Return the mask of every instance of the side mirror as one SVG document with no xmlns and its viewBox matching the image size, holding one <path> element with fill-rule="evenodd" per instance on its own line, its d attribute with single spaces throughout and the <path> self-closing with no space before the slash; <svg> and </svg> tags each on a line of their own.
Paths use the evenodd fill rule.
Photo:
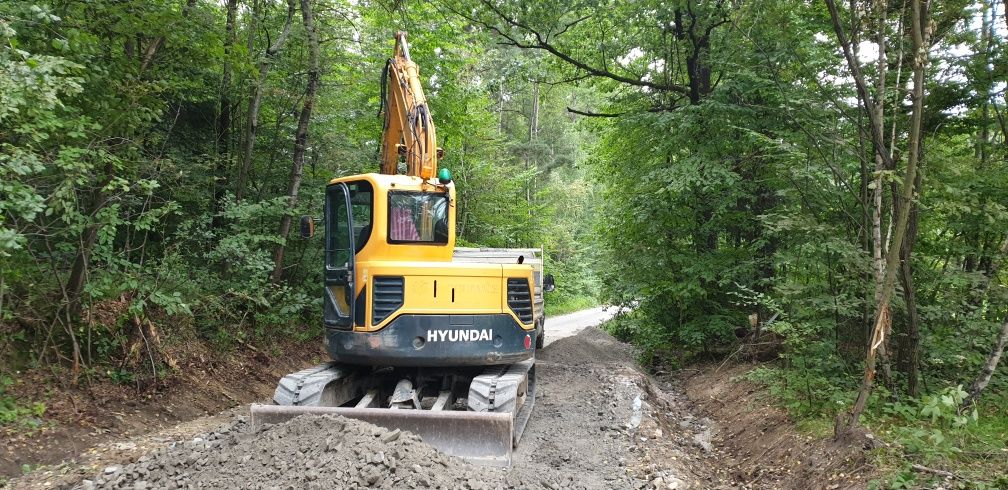
<svg viewBox="0 0 1008 490">
<path fill-rule="evenodd" d="M 308 239 L 313 237 L 315 233 L 315 223 L 312 217 L 307 215 L 303 215 L 300 219 L 300 234 L 303 239 Z"/>
<path fill-rule="evenodd" d="M 546 274 L 543 279 L 543 291 L 547 292 L 551 292 L 556 289 L 554 276 L 551 274 Z"/>
</svg>

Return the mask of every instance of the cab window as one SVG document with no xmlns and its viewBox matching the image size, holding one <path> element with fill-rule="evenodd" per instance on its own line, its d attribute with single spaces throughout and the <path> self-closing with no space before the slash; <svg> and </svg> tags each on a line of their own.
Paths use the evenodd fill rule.
<svg viewBox="0 0 1008 490">
<path fill-rule="evenodd" d="M 413 243 L 446 244 L 448 240 L 448 194 L 438 193 L 410 192 L 398 191 L 389 193 L 389 226 L 388 235 L 390 243 Z"/>
<path fill-rule="evenodd" d="M 346 220 L 346 211 L 342 196 L 337 191 L 337 187 L 331 187 L 327 192 L 327 234 L 327 265 L 331 268 L 341 268 L 349 259 L 344 252 L 348 249 L 349 235 Z M 353 231 L 354 235 L 355 253 L 360 251 L 368 241 L 371 235 L 373 212 L 373 189 L 370 183 L 366 181 L 360 181 L 345 184 L 349 190 Z"/>
<path fill-rule="evenodd" d="M 373 208 L 373 187 L 368 181 L 361 181 L 348 184 L 350 195 L 353 223 L 355 235 L 355 253 L 360 251 L 368 242 L 370 238 L 372 230 Z"/>
</svg>

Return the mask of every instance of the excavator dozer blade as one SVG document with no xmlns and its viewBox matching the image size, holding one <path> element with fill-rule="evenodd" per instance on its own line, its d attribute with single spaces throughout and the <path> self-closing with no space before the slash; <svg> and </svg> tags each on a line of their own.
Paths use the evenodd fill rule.
<svg viewBox="0 0 1008 490">
<path fill-rule="evenodd" d="M 408 431 L 421 437 L 423 441 L 444 453 L 467 459 L 479 464 L 498 466 L 509 466 L 511 462 L 514 423 L 512 413 L 502 413 L 461 411 L 401 410 L 374 408 L 299 406 L 253 404 L 251 408 L 251 421 L 253 426 L 281 423 L 305 414 L 318 415 L 332 414 L 360 420 L 390 429 Z"/>
</svg>

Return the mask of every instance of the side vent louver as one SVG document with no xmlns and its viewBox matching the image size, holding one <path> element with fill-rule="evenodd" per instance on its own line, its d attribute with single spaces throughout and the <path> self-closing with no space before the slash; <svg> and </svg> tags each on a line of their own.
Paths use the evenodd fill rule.
<svg viewBox="0 0 1008 490">
<path fill-rule="evenodd" d="M 403 305 L 404 291 L 404 281 L 403 277 L 385 277 L 377 276 L 373 278 L 372 319 L 372 324 L 376 325 L 382 322 Z"/>
<path fill-rule="evenodd" d="M 520 320 L 524 324 L 532 323 L 533 317 L 533 307 L 530 289 L 527 279 L 521 278 L 508 278 L 507 283 L 507 295 L 508 305 Z"/>
</svg>

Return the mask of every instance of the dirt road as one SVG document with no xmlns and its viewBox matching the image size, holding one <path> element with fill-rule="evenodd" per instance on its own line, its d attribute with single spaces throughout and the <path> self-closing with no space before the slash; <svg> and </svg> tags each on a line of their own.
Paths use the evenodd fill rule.
<svg viewBox="0 0 1008 490">
<path fill-rule="evenodd" d="M 5 484 L 13 488 L 440 488 L 452 489 L 569 488 L 599 489 L 864 488 L 871 474 L 860 448 L 840 447 L 796 433 L 784 412 L 770 404 L 759 387 L 745 381 L 746 365 L 686 370 L 691 374 L 664 373 L 653 378 L 642 373 L 631 349 L 593 326 L 615 312 L 595 309 L 552 319 L 546 324 L 547 346 L 538 354 L 539 392 L 534 411 L 509 469 L 480 467 L 437 453 L 414 437 L 346 418 L 302 417 L 255 431 L 247 424 L 248 404 L 256 395 L 221 413 L 202 416 L 136 437 L 120 437 L 93 448 L 64 463 L 44 467 Z"/>
<path fill-rule="evenodd" d="M 545 346 L 559 339 L 575 335 L 587 327 L 597 326 L 612 318 L 618 311 L 617 307 L 607 306 L 600 306 L 567 314 L 547 318 L 545 322 Z"/>
<path fill-rule="evenodd" d="M 592 489 L 807 488 L 810 476 L 791 482 L 793 467 L 778 461 L 798 461 L 794 454 L 801 454 L 800 441 L 786 451 L 767 452 L 775 445 L 755 433 L 741 452 L 732 444 L 742 433 L 730 426 L 721 426 L 702 415 L 675 379 L 654 380 L 637 367 L 632 349 L 592 325 L 611 312 L 595 309 L 551 319 L 547 324 L 548 345 L 537 355 L 540 387 L 537 405 L 510 469 L 480 467 L 437 453 L 417 439 L 355 421 L 302 417 L 289 423 L 255 431 L 246 425 L 247 405 L 137 437 L 102 444 L 65 463 L 44 468 L 8 483 L 13 488 L 458 488 L 579 488 Z M 732 415 L 743 428 L 757 426 L 746 418 L 746 407 L 761 403 L 734 389 L 734 381 L 724 382 L 713 376 L 700 385 L 722 391 L 704 393 L 718 409 L 727 393 L 736 393 L 732 404 L 741 408 Z M 775 478 L 763 478 L 764 467 L 780 468 Z M 821 453 L 801 465 L 813 471 Z M 832 473 L 844 472 L 848 465 L 837 465 Z M 786 418 L 774 423 L 787 428 Z M 763 461 L 768 453 L 779 460 Z M 766 408 L 758 417 L 768 420 Z"/>
</svg>

